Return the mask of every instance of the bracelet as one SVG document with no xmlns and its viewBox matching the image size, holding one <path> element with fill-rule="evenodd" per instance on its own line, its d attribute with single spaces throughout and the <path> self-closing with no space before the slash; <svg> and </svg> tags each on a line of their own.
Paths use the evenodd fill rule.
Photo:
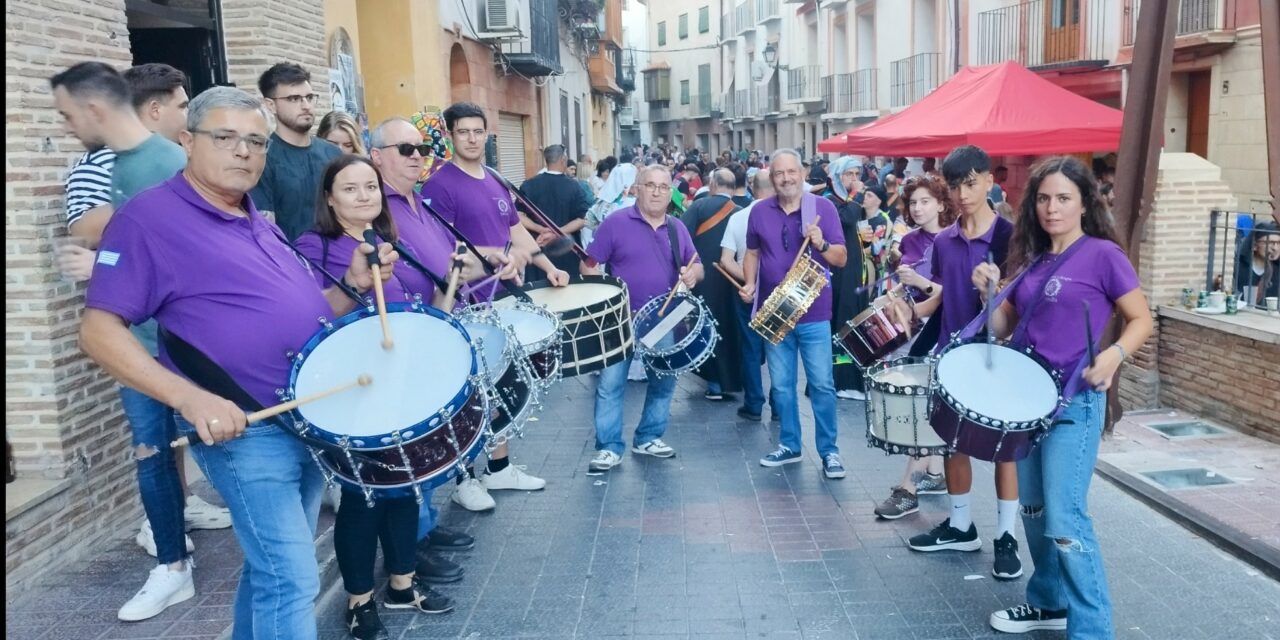
<svg viewBox="0 0 1280 640">
<path fill-rule="evenodd" d="M 824 240 L 824 244 L 823 245 L 819 250 L 820 253 L 824 253 L 829 250 L 830 246 L 829 240 L 828 242 Z"/>
<path fill-rule="evenodd" d="M 1128 357 L 1128 355 L 1124 348 L 1117 342 L 1112 345 L 1115 348 L 1121 353 L 1121 361 L 1122 363 L 1126 361 Z"/>
</svg>

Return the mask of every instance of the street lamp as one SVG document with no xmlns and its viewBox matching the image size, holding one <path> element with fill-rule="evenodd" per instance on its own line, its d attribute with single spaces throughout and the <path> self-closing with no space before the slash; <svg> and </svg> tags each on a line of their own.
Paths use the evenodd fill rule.
<svg viewBox="0 0 1280 640">
<path fill-rule="evenodd" d="M 768 66 L 776 68 L 778 60 L 778 50 L 776 44 L 772 42 L 768 43 L 763 52 L 763 56 L 765 61 Z"/>
</svg>

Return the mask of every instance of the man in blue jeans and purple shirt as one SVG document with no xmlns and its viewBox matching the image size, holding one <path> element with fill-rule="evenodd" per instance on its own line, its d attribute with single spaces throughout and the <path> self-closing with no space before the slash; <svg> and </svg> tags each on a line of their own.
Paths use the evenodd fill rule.
<svg viewBox="0 0 1280 640">
<path fill-rule="evenodd" d="M 823 268 L 844 266 L 848 258 L 838 214 L 830 202 L 807 193 L 802 160 L 796 152 L 785 148 L 771 155 L 770 178 L 776 195 L 753 204 L 747 227 L 747 249 L 743 266 L 746 283 L 739 291 L 743 301 L 765 300 L 783 281 L 802 248 Z M 830 322 L 832 314 L 832 294 L 829 276 L 819 296 L 800 319 L 796 327 L 777 344 L 764 344 L 771 384 L 770 400 L 775 411 L 782 414 L 778 448 L 761 459 L 760 465 L 772 468 L 802 460 L 796 372 L 797 356 L 803 361 L 815 422 L 815 442 L 827 478 L 845 478 L 846 472 L 839 455 Z"/>
</svg>

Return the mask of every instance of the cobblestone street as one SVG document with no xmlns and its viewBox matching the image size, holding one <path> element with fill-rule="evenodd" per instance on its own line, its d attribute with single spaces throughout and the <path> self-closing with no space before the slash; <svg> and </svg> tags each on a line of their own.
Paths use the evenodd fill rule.
<svg viewBox="0 0 1280 640">
<path fill-rule="evenodd" d="M 495 512 L 471 515 L 438 496 L 445 525 L 466 530 L 478 539 L 475 549 L 452 556 L 467 567 L 463 582 L 442 589 L 459 604 L 451 614 L 431 617 L 383 610 L 394 638 L 763 638 L 922 639 L 999 637 L 986 624 L 990 611 L 1022 602 L 1025 578 L 1003 584 L 992 579 L 990 539 L 995 517 L 989 464 L 976 465 L 974 516 L 985 543 L 981 553 L 913 554 L 904 540 L 942 520 L 946 496 L 924 496 L 920 513 L 894 522 L 877 521 L 870 511 L 900 475 L 903 461 L 864 446 L 861 404 L 841 400 L 842 443 L 850 477 L 839 481 L 823 480 L 806 428 L 806 461 L 780 470 L 760 467 L 756 459 L 772 447 L 770 424 L 737 421 L 734 402 L 710 403 L 701 398 L 701 382 L 690 376 L 681 380 L 666 441 L 680 452 L 673 460 L 627 457 L 622 465 L 604 477 L 584 474 L 594 447 L 590 425 L 593 377 L 562 380 L 524 439 L 513 446 L 513 460 L 550 481 L 539 494 L 498 493 Z M 1106 557 L 1119 638 L 1168 639 L 1220 638 L 1233 640 L 1280 638 L 1280 586 L 1095 476 L 1091 502 Z M 28 593 L 8 597 L 8 638 L 217 638 L 227 628 L 240 555 L 228 532 L 196 532 L 198 596 L 145 623 L 116 623 L 113 612 L 139 585 L 151 563 L 132 542 L 133 530 L 120 533 L 120 542 L 75 572 L 51 575 Z M 332 581 L 320 603 L 321 637 L 344 638 L 341 584 Z M 644 388 L 633 382 L 628 391 L 628 427 L 634 426 Z"/>
</svg>

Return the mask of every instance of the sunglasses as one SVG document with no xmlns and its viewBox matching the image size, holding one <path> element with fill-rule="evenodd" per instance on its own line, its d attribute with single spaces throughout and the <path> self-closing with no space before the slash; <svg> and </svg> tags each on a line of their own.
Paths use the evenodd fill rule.
<svg viewBox="0 0 1280 640">
<path fill-rule="evenodd" d="M 401 143 L 397 144 L 380 146 L 379 149 L 394 148 L 404 157 L 411 157 L 416 150 L 420 155 L 425 158 L 431 154 L 432 146 L 428 144 L 420 144 L 416 145 L 409 143 Z"/>
</svg>

